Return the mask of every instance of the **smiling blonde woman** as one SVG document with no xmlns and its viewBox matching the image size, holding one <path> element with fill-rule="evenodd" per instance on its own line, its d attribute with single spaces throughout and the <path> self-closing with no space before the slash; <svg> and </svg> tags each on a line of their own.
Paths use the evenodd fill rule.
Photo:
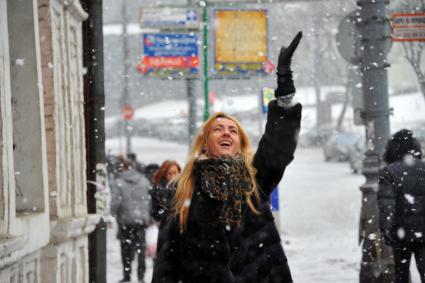
<svg viewBox="0 0 425 283">
<path fill-rule="evenodd" d="M 301 38 L 300 32 L 294 39 L 288 48 L 282 48 L 277 68 L 278 86 L 275 92 L 276 100 L 270 102 L 265 132 L 254 155 L 246 133 L 236 118 L 221 112 L 216 113 L 205 122 L 195 140 L 187 162 L 176 182 L 175 204 L 173 213 L 162 219 L 158 241 L 158 251 L 154 266 L 153 283 L 165 282 L 182 283 L 292 283 L 291 274 L 269 203 L 270 194 L 280 181 L 286 167 L 294 158 L 301 117 L 301 104 L 292 104 L 292 97 L 295 92 L 290 67 L 290 59 Z"/>
</svg>

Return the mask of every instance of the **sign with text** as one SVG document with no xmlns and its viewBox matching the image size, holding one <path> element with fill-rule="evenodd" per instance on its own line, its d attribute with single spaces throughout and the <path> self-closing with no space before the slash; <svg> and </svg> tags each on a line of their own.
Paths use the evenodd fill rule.
<svg viewBox="0 0 425 283">
<path fill-rule="evenodd" d="M 196 76 L 198 73 L 199 60 L 198 51 L 198 39 L 196 34 L 188 33 L 147 33 L 142 35 L 141 40 L 141 44 L 143 52 L 141 60 L 137 66 L 137 70 L 144 75 L 160 77 L 179 77 L 183 78 Z"/>
<path fill-rule="evenodd" d="M 425 41 L 425 13 L 396 13 L 392 15 L 392 41 Z"/>
<path fill-rule="evenodd" d="M 141 8 L 140 13 L 140 23 L 141 27 L 145 28 L 164 29 L 174 30 L 179 29 L 199 29 L 200 25 L 200 17 L 198 9 L 194 8 L 183 8 L 161 7 L 157 8 L 151 7 L 153 8 Z"/>
<path fill-rule="evenodd" d="M 221 77 L 236 77 L 258 75 L 262 75 L 266 74 L 265 69 L 267 62 L 268 51 L 267 40 L 267 10 L 243 10 L 221 9 L 216 9 L 214 13 L 214 71 L 216 76 Z"/>
<path fill-rule="evenodd" d="M 270 101 L 274 99 L 274 89 L 264 87 L 262 90 L 261 94 L 262 110 L 263 113 L 268 113 L 268 105 Z"/>
</svg>

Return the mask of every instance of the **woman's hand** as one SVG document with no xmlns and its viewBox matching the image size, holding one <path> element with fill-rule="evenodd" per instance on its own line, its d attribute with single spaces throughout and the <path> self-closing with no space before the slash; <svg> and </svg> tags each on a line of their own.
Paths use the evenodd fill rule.
<svg viewBox="0 0 425 283">
<path fill-rule="evenodd" d="M 288 47 L 282 47 L 279 55 L 277 67 L 277 83 L 278 87 L 275 91 L 275 97 L 278 98 L 284 97 L 296 92 L 292 76 L 291 63 L 292 57 L 302 37 L 302 33 L 300 30 L 294 38 Z"/>
</svg>

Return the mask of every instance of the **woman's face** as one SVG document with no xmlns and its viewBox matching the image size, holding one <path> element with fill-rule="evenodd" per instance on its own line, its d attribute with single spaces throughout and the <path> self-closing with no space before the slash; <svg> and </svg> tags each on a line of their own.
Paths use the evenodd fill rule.
<svg viewBox="0 0 425 283">
<path fill-rule="evenodd" d="M 241 146 L 240 135 L 239 130 L 235 122 L 229 119 L 225 118 L 217 118 L 212 124 L 211 130 L 207 138 L 206 151 L 207 155 L 211 157 L 219 157 L 228 156 L 232 157 L 241 151 Z"/>
<path fill-rule="evenodd" d="M 175 178 L 179 173 L 179 171 L 176 165 L 171 165 L 173 166 L 169 167 L 168 172 L 167 170 L 166 178 L 168 182 Z"/>
</svg>

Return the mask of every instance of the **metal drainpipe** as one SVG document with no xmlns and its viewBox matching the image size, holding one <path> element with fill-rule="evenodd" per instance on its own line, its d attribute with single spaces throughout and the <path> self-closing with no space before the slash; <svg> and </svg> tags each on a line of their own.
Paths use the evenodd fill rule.
<svg viewBox="0 0 425 283">
<path fill-rule="evenodd" d="M 95 195 L 97 191 L 96 182 L 98 180 L 99 168 L 105 168 L 105 143 L 104 120 L 104 108 L 105 104 L 104 85 L 103 44 L 103 19 L 102 0 L 82 0 L 81 3 L 85 11 L 89 14 L 89 18 L 83 24 L 83 63 L 87 71 L 84 77 L 84 96 L 85 110 L 84 114 L 85 122 L 86 156 L 86 172 L 87 180 L 92 182 L 87 182 L 87 213 L 92 214 L 98 213 L 96 205 L 96 200 Z M 89 258 L 89 282 L 106 283 L 106 225 L 102 218 L 96 228 L 89 236 L 88 250 Z"/>
</svg>

